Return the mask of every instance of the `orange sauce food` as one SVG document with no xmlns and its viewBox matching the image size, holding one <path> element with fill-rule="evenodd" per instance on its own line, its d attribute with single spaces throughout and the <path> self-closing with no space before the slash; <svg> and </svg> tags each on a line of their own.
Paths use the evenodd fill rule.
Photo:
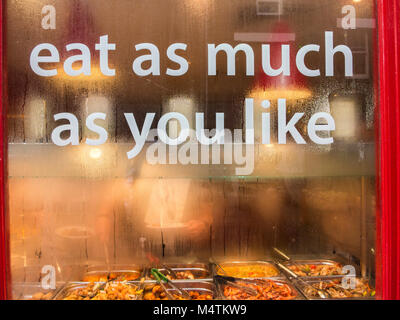
<svg viewBox="0 0 400 320">
<path fill-rule="evenodd" d="M 220 275 L 225 275 L 238 278 L 258 278 L 273 277 L 278 276 L 279 272 L 273 265 L 264 264 L 237 265 L 233 266 L 229 265 L 222 265 L 223 270 L 218 269 L 217 273 Z"/>
</svg>

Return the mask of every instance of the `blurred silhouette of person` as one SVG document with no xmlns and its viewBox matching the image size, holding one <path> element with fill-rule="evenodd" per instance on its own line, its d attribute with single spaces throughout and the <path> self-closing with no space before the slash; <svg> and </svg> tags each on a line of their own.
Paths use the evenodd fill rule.
<svg viewBox="0 0 400 320">
<path fill-rule="evenodd" d="M 208 252 L 199 252 L 207 250 L 210 233 L 210 227 L 213 221 L 212 193 L 209 181 L 201 180 L 170 178 L 144 178 L 145 170 L 152 170 L 152 166 L 144 163 L 143 159 L 138 159 L 133 167 L 129 168 L 125 179 L 118 180 L 115 186 L 115 196 L 105 196 L 101 210 L 97 217 L 96 226 L 98 236 L 102 242 L 110 244 L 112 232 L 115 233 L 117 255 L 129 258 L 135 256 L 140 256 L 152 263 L 156 264 L 161 257 L 183 256 L 208 257 Z"/>
</svg>

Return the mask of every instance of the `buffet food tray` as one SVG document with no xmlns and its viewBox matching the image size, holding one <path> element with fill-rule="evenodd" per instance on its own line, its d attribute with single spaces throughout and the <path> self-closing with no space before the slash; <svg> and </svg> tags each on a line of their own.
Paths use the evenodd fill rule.
<svg viewBox="0 0 400 320">
<path fill-rule="evenodd" d="M 164 265 L 171 269 L 177 273 L 181 273 L 186 272 L 193 275 L 194 279 L 182 279 L 184 278 L 176 279 L 172 279 L 170 280 L 179 281 L 213 281 L 213 277 L 212 272 L 208 264 L 202 263 L 165 263 Z M 146 280 L 154 280 L 151 274 L 151 268 L 147 268 L 146 273 Z M 167 271 L 162 265 L 158 266 L 158 270 L 165 275 L 169 275 Z"/>
<path fill-rule="evenodd" d="M 211 295 L 213 299 L 211 300 L 219 300 L 219 295 L 216 286 L 213 282 L 209 281 L 193 281 L 177 280 L 179 281 L 174 281 L 174 285 L 180 289 L 182 289 L 188 292 L 192 291 L 198 293 L 202 295 Z M 144 286 L 143 295 L 142 293 L 141 299 L 146 300 L 155 300 L 151 294 L 153 289 L 158 284 L 154 281 L 145 281 Z M 176 291 L 168 286 L 168 284 L 166 284 L 167 289 L 169 293 L 174 294 Z"/>
<path fill-rule="evenodd" d="M 86 282 L 103 282 L 109 280 L 114 280 L 125 281 L 123 280 L 131 281 L 135 281 L 145 276 L 145 269 L 137 265 L 112 265 L 108 266 L 104 265 L 100 265 L 96 266 L 89 266 L 86 272 L 79 281 Z"/>
<path fill-rule="evenodd" d="M 213 275 L 226 275 L 218 270 L 220 265 L 225 271 L 225 267 L 245 267 L 256 266 L 257 268 L 262 267 L 260 268 L 265 268 L 271 272 L 271 276 L 238 276 L 238 274 L 228 272 L 227 276 L 231 276 L 236 278 L 251 279 L 257 278 L 258 279 L 264 279 L 275 278 L 285 276 L 281 272 L 272 261 L 265 261 L 257 260 L 253 261 L 222 261 L 217 264 L 219 265 L 213 264 Z"/>
<path fill-rule="evenodd" d="M 341 269 L 343 267 L 343 263 L 329 259 L 304 259 L 300 260 L 295 260 L 281 263 L 286 267 L 289 268 L 298 265 L 305 265 L 324 266 L 333 267 L 337 266 Z M 291 270 L 295 273 L 300 277 L 304 279 L 314 279 L 317 277 L 326 277 L 339 278 L 343 277 L 343 274 L 333 275 L 307 275 L 299 274 L 293 270 Z"/>
<path fill-rule="evenodd" d="M 67 284 L 62 288 L 57 293 L 54 297 L 53 300 L 62 300 L 75 290 L 79 289 L 83 289 L 92 283 L 86 282 L 70 282 Z M 123 281 L 125 282 L 117 281 L 112 281 L 111 283 L 119 284 L 123 283 L 123 284 L 134 288 L 138 288 L 140 291 L 143 287 L 143 282 L 135 281 Z M 141 293 L 137 295 L 136 294 L 136 298 L 131 300 L 140 300 L 142 295 L 142 293 Z M 104 284 L 104 282 L 95 282 L 94 284 L 100 285 Z M 78 300 L 76 299 L 71 299 L 74 300 Z"/>
<path fill-rule="evenodd" d="M 56 289 L 44 289 L 41 283 L 37 282 L 31 283 L 17 283 L 13 284 L 12 292 L 13 296 L 13 299 L 18 300 L 52 300 L 56 295 L 63 287 L 65 283 L 56 283 Z"/>
<path fill-rule="evenodd" d="M 289 300 L 304 300 L 304 297 L 300 291 L 288 280 L 284 277 L 275 277 L 271 278 L 263 278 L 255 279 L 257 278 L 251 279 L 241 279 L 246 281 L 246 283 L 253 283 L 256 285 L 261 283 L 259 281 L 263 282 L 264 281 L 271 281 L 275 283 L 275 284 L 279 286 L 283 286 L 285 285 L 289 287 L 294 297 L 291 299 L 286 299 Z M 225 296 L 224 291 L 225 286 L 228 286 L 219 280 L 216 280 L 216 285 L 218 293 L 219 296 L 221 300 L 230 300 Z M 240 283 L 240 279 L 237 279 L 238 283 Z M 253 299 L 247 299 L 250 300 L 255 300 Z M 273 300 L 275 299 L 271 299 L 269 300 Z"/>
<path fill-rule="evenodd" d="M 344 276 L 340 277 L 319 277 L 312 279 L 304 279 L 305 284 L 301 281 L 293 280 L 293 283 L 297 288 L 304 296 L 307 300 L 375 300 L 375 296 L 368 295 L 364 296 L 354 297 L 335 297 L 329 296 L 328 298 L 324 299 L 318 296 L 314 296 L 309 294 L 309 289 L 308 285 L 314 285 L 318 284 L 318 289 L 325 288 L 319 284 L 323 283 L 327 283 L 332 281 L 340 284 Z M 372 281 L 370 280 L 358 278 L 356 276 L 356 282 L 361 281 L 367 283 L 371 289 L 374 293 L 375 291 Z M 330 291 L 325 290 L 324 292 L 330 293 Z"/>
</svg>

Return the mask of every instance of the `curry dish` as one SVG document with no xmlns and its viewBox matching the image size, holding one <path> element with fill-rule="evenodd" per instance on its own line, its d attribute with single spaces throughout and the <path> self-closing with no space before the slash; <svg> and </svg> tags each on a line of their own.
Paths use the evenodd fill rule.
<svg viewBox="0 0 400 320">
<path fill-rule="evenodd" d="M 159 285 L 153 285 L 155 286 L 150 286 L 146 288 L 143 298 L 145 300 L 168 300 L 168 298 L 163 288 Z M 202 293 L 195 290 L 186 290 L 189 294 L 192 300 L 213 300 L 213 295 L 210 293 Z M 171 291 L 171 294 L 175 300 L 186 300 L 186 299 L 179 295 Z"/>
<path fill-rule="evenodd" d="M 291 265 L 290 264 L 289 269 L 296 273 L 296 275 L 303 277 L 310 276 L 322 276 L 341 275 L 342 273 L 342 265 L 338 263 L 334 263 L 336 264 L 301 264 Z"/>
<path fill-rule="evenodd" d="M 351 287 L 351 283 L 348 284 L 350 288 L 345 288 L 342 284 L 342 279 L 337 279 L 335 280 L 319 281 L 319 282 L 311 284 L 311 286 L 304 289 L 304 293 L 309 297 L 319 297 L 317 290 L 323 290 L 329 294 L 331 298 L 337 299 L 346 298 L 358 298 L 371 297 L 375 296 L 375 289 L 371 288 L 367 281 L 356 278 L 355 285 L 352 289 Z"/>
<path fill-rule="evenodd" d="M 135 272 L 104 272 L 102 273 L 88 274 L 83 277 L 82 281 L 85 282 L 97 282 L 116 281 L 132 281 L 137 280 L 140 276 L 140 274 Z"/>
<path fill-rule="evenodd" d="M 225 275 L 238 278 L 261 278 L 274 277 L 279 275 L 279 271 L 273 266 L 268 264 L 253 264 L 239 265 L 241 264 L 235 265 L 222 265 L 221 266 L 223 270 L 222 271 L 219 267 L 217 273 L 220 275 Z"/>
<path fill-rule="evenodd" d="M 239 285 L 249 287 L 257 291 L 257 295 L 251 295 L 244 291 L 239 288 L 226 285 L 223 289 L 223 293 L 224 297 L 228 300 L 291 300 L 296 298 L 297 294 L 290 286 L 284 283 L 280 283 L 270 280 L 266 280 L 262 281 L 258 281 L 253 284 L 239 282 Z"/>
<path fill-rule="evenodd" d="M 137 300 L 141 293 L 137 286 L 123 282 L 107 282 L 104 288 L 101 287 L 102 283 L 92 283 L 94 282 L 88 284 L 84 287 L 71 290 L 66 295 L 62 300 Z"/>
</svg>

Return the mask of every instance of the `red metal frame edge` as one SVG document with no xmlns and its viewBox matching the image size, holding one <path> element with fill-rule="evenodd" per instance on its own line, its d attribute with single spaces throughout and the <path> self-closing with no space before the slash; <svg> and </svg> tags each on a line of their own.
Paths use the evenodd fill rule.
<svg viewBox="0 0 400 320">
<path fill-rule="evenodd" d="M 377 277 L 381 299 L 400 299 L 400 168 L 400 0 L 378 0 L 378 18 L 379 64 L 379 124 L 380 140 L 379 147 L 380 159 L 378 168 L 379 172 L 380 201 L 377 213 L 377 247 L 378 251 L 377 268 L 378 272 Z"/>
<path fill-rule="evenodd" d="M 9 297 L 7 284 L 10 276 L 9 259 L 9 240 L 8 227 L 9 225 L 6 210 L 6 192 L 7 188 L 6 181 L 6 166 L 7 152 L 6 127 L 6 116 L 4 100 L 4 94 L 3 89 L 5 73 L 3 73 L 4 61 L 3 49 L 4 39 L 3 33 L 4 29 L 4 18 L 3 16 L 5 1 L 1 1 L 0 10 L 0 86 L 0 300 L 5 299 Z"/>
</svg>

